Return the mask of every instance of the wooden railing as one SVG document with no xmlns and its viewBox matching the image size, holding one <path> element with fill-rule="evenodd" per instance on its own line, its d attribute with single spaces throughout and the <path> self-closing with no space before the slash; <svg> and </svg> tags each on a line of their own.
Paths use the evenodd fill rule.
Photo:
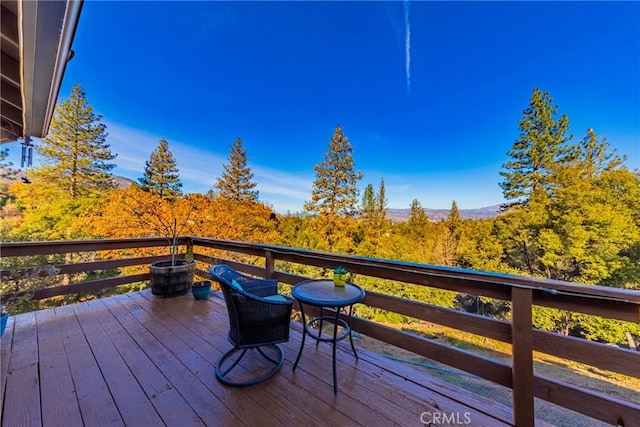
<svg viewBox="0 0 640 427">
<path fill-rule="evenodd" d="M 282 283 L 293 285 L 308 278 L 276 269 L 276 262 L 281 261 L 330 269 L 341 265 L 355 274 L 511 301 L 511 322 L 494 319 L 376 292 L 368 291 L 363 304 L 507 343 L 512 344 L 512 363 L 509 364 L 439 343 L 424 337 L 361 318 L 353 318 L 352 325 L 355 331 L 484 378 L 513 390 L 513 420 L 516 426 L 532 426 L 534 422 L 534 396 L 613 425 L 640 425 L 640 405 L 555 379 L 533 374 L 533 350 L 640 379 L 640 353 L 595 342 L 534 329 L 532 325 L 532 306 L 537 305 L 632 322 L 640 323 L 640 292 L 460 269 L 318 252 L 278 246 L 192 237 L 180 237 L 179 242 L 200 264 L 195 274 L 208 278 L 207 265 L 226 263 L 245 273 L 277 279 Z M 2 258 L 36 255 L 167 246 L 166 239 L 120 239 L 88 241 L 4 243 L 1 249 Z M 39 290 L 33 293 L 33 299 L 91 291 L 124 284 L 148 280 L 148 273 L 102 279 Z M 146 264 L 159 260 L 168 259 L 169 255 L 160 255 L 58 265 L 59 274 L 91 271 Z M 257 257 L 265 262 L 249 264 L 231 260 L 227 257 L 207 255 L 212 249 Z M 29 271 L 3 271 L 0 276 L 25 274 Z"/>
<path fill-rule="evenodd" d="M 155 247 L 168 248 L 169 244 L 166 238 L 147 238 L 145 239 L 122 239 L 79 241 L 18 242 L 11 242 L 3 243 L 0 249 L 1 258 L 34 256 L 39 255 L 65 254 Z M 124 275 L 41 289 L 28 292 L 33 300 L 39 300 L 55 296 L 75 294 L 85 292 L 92 292 L 121 285 L 150 280 L 149 271 L 134 275 Z M 107 259 L 91 262 L 54 265 L 57 274 L 61 275 L 109 270 L 139 265 L 147 265 L 153 262 L 172 259 L 170 254 L 154 256 Z M 28 277 L 49 275 L 51 273 L 36 267 L 29 266 L 21 269 L 4 269 L 0 271 L 0 280 L 6 280 L 11 277 Z M 175 242 L 179 245 L 187 245 L 187 252 L 191 252 L 191 240 L 187 237 L 181 237 Z M 5 299 L 14 295 L 4 295 Z"/>
</svg>

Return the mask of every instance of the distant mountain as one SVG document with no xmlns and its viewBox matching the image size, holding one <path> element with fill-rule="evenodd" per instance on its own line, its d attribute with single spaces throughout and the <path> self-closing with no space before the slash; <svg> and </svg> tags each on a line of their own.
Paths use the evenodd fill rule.
<svg viewBox="0 0 640 427">
<path fill-rule="evenodd" d="M 496 217 L 499 211 L 501 204 L 471 209 L 459 209 L 461 219 L 478 219 Z M 402 222 L 407 221 L 410 215 L 410 209 L 395 209 L 389 208 L 386 217 L 394 222 Z M 440 209 L 424 208 L 424 210 L 430 220 L 435 222 L 445 218 L 449 215 L 450 209 Z"/>
<path fill-rule="evenodd" d="M 497 216 L 501 205 L 496 205 L 471 209 L 459 209 L 460 215 L 462 219 L 476 219 L 489 218 Z M 14 182 L 22 180 L 26 177 L 24 170 L 5 167 L 0 167 L 0 183 L 10 184 Z M 387 218 L 396 223 L 407 221 L 410 215 L 410 208 L 400 209 L 389 208 L 387 212 Z M 450 211 L 449 209 L 440 209 L 424 208 L 424 210 L 430 220 L 436 222 L 447 217 Z M 126 189 L 136 181 L 126 177 L 114 175 L 114 178 L 119 188 Z M 310 213 L 296 213 L 301 216 L 306 216 Z"/>
<path fill-rule="evenodd" d="M 26 175 L 25 170 L 21 169 L 17 169 L 3 166 L 0 169 L 0 183 L 10 184 L 14 182 L 26 179 Z M 114 175 L 114 179 L 118 187 L 124 189 L 129 187 L 134 181 L 126 177 Z"/>
<path fill-rule="evenodd" d="M 114 178 L 119 188 L 125 189 L 132 185 L 135 181 L 129 178 L 121 176 L 115 175 L 114 174 Z"/>
</svg>

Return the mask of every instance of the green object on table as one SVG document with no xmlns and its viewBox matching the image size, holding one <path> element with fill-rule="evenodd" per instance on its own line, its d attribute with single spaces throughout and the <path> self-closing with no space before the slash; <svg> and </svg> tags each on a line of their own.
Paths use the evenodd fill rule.
<svg viewBox="0 0 640 427">
<path fill-rule="evenodd" d="M 347 273 L 346 269 L 343 268 L 345 267 L 339 267 L 333 270 L 333 281 L 335 286 L 340 286 L 340 287 L 344 286 L 347 280 Z"/>
</svg>

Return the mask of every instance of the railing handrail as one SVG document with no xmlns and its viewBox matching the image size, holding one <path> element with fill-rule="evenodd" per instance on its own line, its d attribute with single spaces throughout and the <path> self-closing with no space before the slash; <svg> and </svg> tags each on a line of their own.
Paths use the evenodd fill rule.
<svg viewBox="0 0 640 427">
<path fill-rule="evenodd" d="M 375 258 L 353 255 L 347 255 L 266 244 L 217 239 L 194 236 L 189 236 L 194 245 L 207 244 L 215 244 L 219 249 L 232 248 L 241 248 L 259 252 L 269 251 L 273 253 L 307 255 L 329 259 L 344 260 L 381 266 L 385 265 L 391 267 L 417 271 L 443 277 L 484 282 L 494 285 L 512 287 L 525 287 L 550 293 L 561 292 L 587 297 L 599 297 L 605 299 L 634 303 L 640 305 L 640 291 L 635 290 L 561 281 L 553 279 L 533 278 L 511 274 L 499 273 L 468 269 Z"/>
<path fill-rule="evenodd" d="M 64 253 L 132 248 L 166 246 L 171 246 L 172 242 L 172 238 L 154 237 L 149 237 L 145 238 L 131 238 L 109 239 L 81 240 L 33 241 L 15 242 L 4 242 L 0 243 L 0 258 L 39 255 L 60 254 Z M 181 245 L 187 244 L 192 240 L 187 236 L 182 236 L 177 238 L 177 243 Z"/>
</svg>

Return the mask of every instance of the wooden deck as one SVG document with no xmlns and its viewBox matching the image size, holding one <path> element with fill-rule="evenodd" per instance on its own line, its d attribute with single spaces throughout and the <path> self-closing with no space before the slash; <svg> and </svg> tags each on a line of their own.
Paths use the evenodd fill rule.
<svg viewBox="0 0 640 427">
<path fill-rule="evenodd" d="M 143 291 L 52 309 L 12 316 L 1 342 L 0 390 L 2 426 L 80 426 L 127 425 L 134 426 L 189 425 L 311 426 L 315 425 L 420 426 L 441 416 L 439 425 L 465 423 L 475 426 L 498 426 L 512 423 L 510 409 L 433 378 L 427 374 L 361 349 L 356 362 L 346 341 L 340 343 L 338 353 L 338 396 L 333 395 L 330 345 L 308 341 L 298 368 L 291 371 L 301 339 L 301 325 L 293 321 L 290 341 L 285 344 L 286 362 L 281 371 L 267 382 L 247 388 L 228 388 L 217 381 L 214 374 L 215 361 L 231 346 L 226 339 L 227 317 L 224 301 L 214 295 L 207 301 L 194 301 L 191 295 L 162 300 Z"/>
</svg>

